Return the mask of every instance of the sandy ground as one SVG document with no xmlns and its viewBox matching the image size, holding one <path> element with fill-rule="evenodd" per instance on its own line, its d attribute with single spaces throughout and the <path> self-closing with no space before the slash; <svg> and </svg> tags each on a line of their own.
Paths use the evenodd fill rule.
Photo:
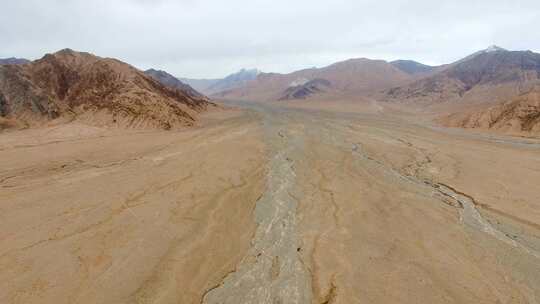
<svg viewBox="0 0 540 304">
<path fill-rule="evenodd" d="M 57 129 L 19 131 L 0 134 L 0 303 L 414 303 L 540 303 L 540 140 L 438 128 L 370 103 L 359 106 L 352 103 L 272 104 L 229 102 L 246 110 L 208 116 L 204 127 L 182 132 L 144 132 L 106 131 L 71 125 Z"/>
<path fill-rule="evenodd" d="M 233 270 L 246 251 L 255 228 L 251 213 L 264 188 L 264 147 L 260 140 L 258 121 L 243 114 L 214 115 L 208 118 L 207 127 L 183 132 L 142 132 L 114 131 L 70 125 L 41 130 L 17 131 L 0 135 L 0 303 L 198 303 L 204 292 L 220 282 L 224 275 Z"/>
</svg>

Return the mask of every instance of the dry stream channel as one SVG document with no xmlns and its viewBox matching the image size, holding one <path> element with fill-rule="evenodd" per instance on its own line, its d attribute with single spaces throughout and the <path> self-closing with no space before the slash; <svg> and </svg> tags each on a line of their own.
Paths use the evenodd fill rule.
<svg viewBox="0 0 540 304">
<path fill-rule="evenodd" d="M 314 170 L 315 166 L 308 157 L 309 149 L 316 150 L 326 145 L 350 161 L 354 170 L 376 170 L 386 182 L 405 188 L 412 187 L 416 194 L 456 211 L 455 224 L 466 239 L 481 238 L 484 246 L 494 249 L 493 258 L 497 261 L 499 255 L 512 256 L 510 263 L 507 258 L 499 260 L 507 281 L 517 280 L 519 284 L 526 285 L 521 293 L 526 302 L 533 303 L 540 301 L 539 286 L 534 284 L 540 281 L 540 239 L 537 232 L 525 233 L 513 224 L 509 225 L 485 216 L 472 196 L 465 194 L 442 182 L 432 175 L 427 178 L 421 174 L 433 161 L 420 149 L 400 137 L 400 132 L 389 133 L 388 130 L 399 130 L 399 123 L 381 118 L 373 118 L 363 114 L 329 113 L 312 110 L 298 110 L 276 106 L 238 102 L 229 102 L 233 105 L 246 108 L 261 117 L 269 153 L 266 191 L 257 203 L 254 215 L 257 229 L 248 252 L 236 269 L 224 278 L 220 284 L 207 291 L 203 298 L 202 303 L 361 303 L 354 293 L 362 293 L 362 289 L 339 293 L 345 286 L 339 286 L 339 272 L 347 269 L 325 270 L 333 273 L 327 288 L 315 287 L 320 279 L 314 276 L 323 276 L 324 270 L 316 270 L 316 244 L 302 233 L 310 235 L 310 231 L 302 231 L 299 223 L 301 219 L 306 220 L 299 205 L 306 198 L 302 192 L 304 180 L 299 180 L 297 170 Z M 374 123 L 377 136 L 385 135 L 382 141 L 399 141 L 406 144 L 415 153 L 427 159 L 414 164 L 418 168 L 412 173 L 365 150 L 361 137 L 355 138 L 350 133 L 350 127 L 363 119 L 367 124 Z M 345 217 L 331 190 L 323 189 L 332 195 L 335 230 L 319 228 L 318 235 L 328 239 L 328 234 L 356 228 L 339 224 L 339 217 Z M 495 297 L 502 302 L 523 302 L 514 298 L 509 298 L 497 292 L 493 292 Z M 312 250 L 311 257 L 300 251 L 305 245 Z M 323 192 L 319 191 L 320 199 L 330 205 Z M 327 256 L 320 259 L 338 259 L 347 257 Z M 314 172 L 303 172 L 302 176 L 314 175 Z M 537 143 L 527 148 L 538 150 Z M 433 129 L 429 132 L 442 132 L 445 130 Z M 412 134 L 403 131 L 404 138 Z M 500 144 L 513 144 L 500 140 Z M 362 244 L 358 244 L 358 250 L 362 250 Z M 355 261 L 347 261 L 353 267 Z M 485 267 L 479 264 L 473 267 Z M 524 268 L 528 274 L 522 274 Z"/>
</svg>

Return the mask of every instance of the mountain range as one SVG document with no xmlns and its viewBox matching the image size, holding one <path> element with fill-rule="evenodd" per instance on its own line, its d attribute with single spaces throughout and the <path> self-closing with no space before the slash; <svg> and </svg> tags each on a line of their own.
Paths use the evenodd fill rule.
<svg viewBox="0 0 540 304">
<path fill-rule="evenodd" d="M 259 101 L 281 101 L 318 98 L 325 99 L 363 97 L 408 109 L 435 109 L 442 104 L 447 105 L 438 114 L 437 121 L 447 126 L 496 129 L 523 132 L 539 132 L 540 124 L 538 98 L 540 90 L 540 54 L 529 51 L 509 51 L 494 45 L 449 64 L 438 66 L 431 66 L 410 60 L 385 61 L 362 58 L 343 61 L 321 68 L 310 68 L 286 74 L 274 73 L 263 73 L 256 69 L 245 69 L 221 79 L 179 79 L 164 71 L 152 69 L 143 72 L 123 62 L 66 49 L 32 62 L 24 59 L 11 58 L 0 61 L 0 115 L 4 125 L 6 119 L 25 125 L 58 119 L 84 119 L 98 124 L 121 125 L 136 127 L 152 126 L 166 129 L 194 124 L 198 113 L 211 104 L 205 94 L 214 98 Z"/>
<path fill-rule="evenodd" d="M 312 96 L 320 94 L 341 94 L 349 96 L 363 94 L 374 93 L 389 87 L 407 83 L 411 77 L 411 75 L 395 66 L 383 60 L 373 60 L 362 58 L 339 62 L 323 68 L 315 68 L 307 69 L 287 74 L 269 73 L 262 73 L 258 75 L 256 79 L 246 82 L 244 86 L 214 94 L 215 97 L 222 98 L 229 98 L 249 100 L 261 100 L 265 101 L 289 99 L 291 88 L 297 87 L 299 83 L 305 83 L 317 79 L 319 83 L 323 80 L 327 81 L 328 86 L 326 88 L 309 92 L 308 96 L 302 93 L 302 98 L 306 98 Z"/>
<path fill-rule="evenodd" d="M 406 109 L 435 109 L 437 105 L 445 103 L 451 105 L 438 113 L 439 120 L 448 126 L 484 128 L 530 132 L 535 132 L 538 128 L 537 115 L 540 111 L 537 105 L 540 69 L 540 54 L 529 51 L 509 51 L 497 46 L 491 46 L 465 57 L 453 63 L 437 66 L 431 66 L 410 60 L 399 60 L 390 62 L 363 58 L 339 62 L 326 67 L 306 69 L 286 74 L 270 73 L 259 73 L 253 80 L 246 80 L 231 89 L 215 90 L 209 94 L 216 98 L 258 101 L 279 101 L 316 98 L 321 99 L 351 98 L 360 96 L 401 106 Z"/>
</svg>

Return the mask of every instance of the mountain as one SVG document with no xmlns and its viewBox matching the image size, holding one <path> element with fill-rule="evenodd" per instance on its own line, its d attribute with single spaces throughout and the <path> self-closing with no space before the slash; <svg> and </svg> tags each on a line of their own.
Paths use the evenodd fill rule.
<svg viewBox="0 0 540 304">
<path fill-rule="evenodd" d="M 203 95 L 194 89 L 189 85 L 184 83 L 175 77 L 168 73 L 164 71 L 152 69 L 148 69 L 144 73 L 152 77 L 164 85 L 168 87 L 173 89 L 177 89 L 183 91 L 192 97 L 199 98 L 204 98 L 204 95 Z"/>
<path fill-rule="evenodd" d="M 494 45 L 492 45 L 487 48 L 476 52 L 456 62 L 457 63 L 463 62 L 474 58 L 479 55 L 485 54 L 502 51 L 507 51 L 507 50 L 501 47 Z"/>
<path fill-rule="evenodd" d="M 391 64 L 402 71 L 409 74 L 413 75 L 431 72 L 436 68 L 434 67 L 410 60 L 396 60 L 389 63 Z"/>
<path fill-rule="evenodd" d="M 438 121 L 447 126 L 489 129 L 516 132 L 529 132 L 537 133 L 540 127 L 540 111 L 538 98 L 540 90 L 540 54 L 529 51 L 510 51 L 496 46 L 492 46 L 486 49 L 476 52 L 454 63 L 438 68 L 426 76 L 406 85 L 396 87 L 386 91 L 385 101 L 404 102 L 414 105 L 430 106 L 434 109 L 441 109 Z"/>
<path fill-rule="evenodd" d="M 484 109 L 470 112 L 457 112 L 440 119 L 443 125 L 454 127 L 492 129 L 513 132 L 524 132 L 538 134 L 540 135 L 540 87 L 537 87 L 529 92 L 520 95 L 507 102 Z"/>
<path fill-rule="evenodd" d="M 205 98 L 196 98 L 181 90 L 170 89 L 130 65 L 114 59 L 97 57 L 91 54 L 78 52 L 69 49 L 65 49 L 53 54 L 47 54 L 43 58 L 24 65 L 0 65 L 0 114 L 3 119 L 14 120 L 23 125 L 36 125 L 55 119 L 62 121 L 77 119 L 96 125 L 110 125 L 124 127 L 142 128 L 146 127 L 168 129 L 193 125 L 199 113 L 205 110 L 210 103 Z"/>
<path fill-rule="evenodd" d="M 248 100 L 277 100 L 282 99 L 284 94 L 290 87 L 294 87 L 296 83 L 310 81 L 315 79 L 328 81 L 332 87 L 332 93 L 350 95 L 360 95 L 369 94 L 398 85 L 406 83 L 411 80 L 411 75 L 407 74 L 386 61 L 361 58 L 339 62 L 323 68 L 313 68 L 299 71 L 288 74 L 264 73 L 259 74 L 255 80 L 247 81 L 244 86 L 216 94 L 216 97 L 227 98 L 238 98 Z"/>
<path fill-rule="evenodd" d="M 218 81 L 210 86 L 207 90 L 211 94 L 225 91 L 240 87 L 244 85 L 249 81 L 256 79 L 259 74 L 260 74 L 259 70 L 255 69 L 243 69 L 238 72 L 230 75 L 221 80 Z"/>
<path fill-rule="evenodd" d="M 455 63 L 449 65 L 432 75 L 418 80 L 410 84 L 391 89 L 386 92 L 388 99 L 396 101 L 444 102 L 449 101 L 468 101 L 477 103 L 506 101 L 510 98 L 527 91 L 539 81 L 540 65 L 540 54 L 529 51 L 509 51 L 496 47 L 491 47 L 485 50 L 475 53 Z"/>
<path fill-rule="evenodd" d="M 181 81 L 185 82 L 196 89 L 204 93 L 209 95 L 214 94 L 244 86 L 248 82 L 253 80 L 257 78 L 260 73 L 260 71 L 256 69 L 243 69 L 238 72 L 230 75 L 222 79 L 194 79 L 182 78 Z"/>
<path fill-rule="evenodd" d="M 0 65 L 18 65 L 23 64 L 30 63 L 30 61 L 26 59 L 18 58 L 11 57 L 11 58 L 0 59 Z"/>
<path fill-rule="evenodd" d="M 327 80 L 323 79 L 319 79 L 307 80 L 294 84 L 285 90 L 281 98 L 278 99 L 281 101 L 286 100 L 305 99 L 315 94 L 322 93 L 328 91 L 331 87 L 331 83 Z"/>
</svg>

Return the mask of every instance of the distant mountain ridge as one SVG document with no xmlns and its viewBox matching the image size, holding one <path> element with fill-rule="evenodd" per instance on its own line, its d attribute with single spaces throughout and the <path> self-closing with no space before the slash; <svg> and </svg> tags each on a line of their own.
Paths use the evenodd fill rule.
<svg viewBox="0 0 540 304">
<path fill-rule="evenodd" d="M 353 95 L 362 95 L 374 93 L 386 88 L 401 84 L 406 83 L 412 79 L 411 75 L 402 71 L 386 61 L 380 60 L 372 60 L 364 58 L 359 58 L 336 63 L 322 68 L 314 68 L 302 70 L 287 74 L 269 73 L 260 73 L 257 78 L 251 81 L 247 81 L 245 85 L 228 91 L 223 91 L 215 96 L 223 98 L 272 101 L 290 97 L 296 95 L 289 92 L 292 83 L 299 80 L 304 79 L 308 81 L 317 80 L 323 80 L 331 83 L 332 89 L 331 91 L 338 94 Z M 320 94 L 324 94 L 328 90 L 321 90 L 318 92 L 311 92 L 307 95 L 300 94 L 303 98 Z"/>
<path fill-rule="evenodd" d="M 18 58 L 13 57 L 9 58 L 3 58 L 5 59 L 0 58 L 0 65 L 17 65 L 30 63 L 32 61 L 22 58 Z"/>
<path fill-rule="evenodd" d="M 202 93 L 210 95 L 234 89 L 240 87 L 244 86 L 248 82 L 256 79 L 261 72 L 257 69 L 243 69 L 238 72 L 232 74 L 222 79 L 198 79 L 180 78 L 181 81 L 191 86 Z"/>
</svg>

